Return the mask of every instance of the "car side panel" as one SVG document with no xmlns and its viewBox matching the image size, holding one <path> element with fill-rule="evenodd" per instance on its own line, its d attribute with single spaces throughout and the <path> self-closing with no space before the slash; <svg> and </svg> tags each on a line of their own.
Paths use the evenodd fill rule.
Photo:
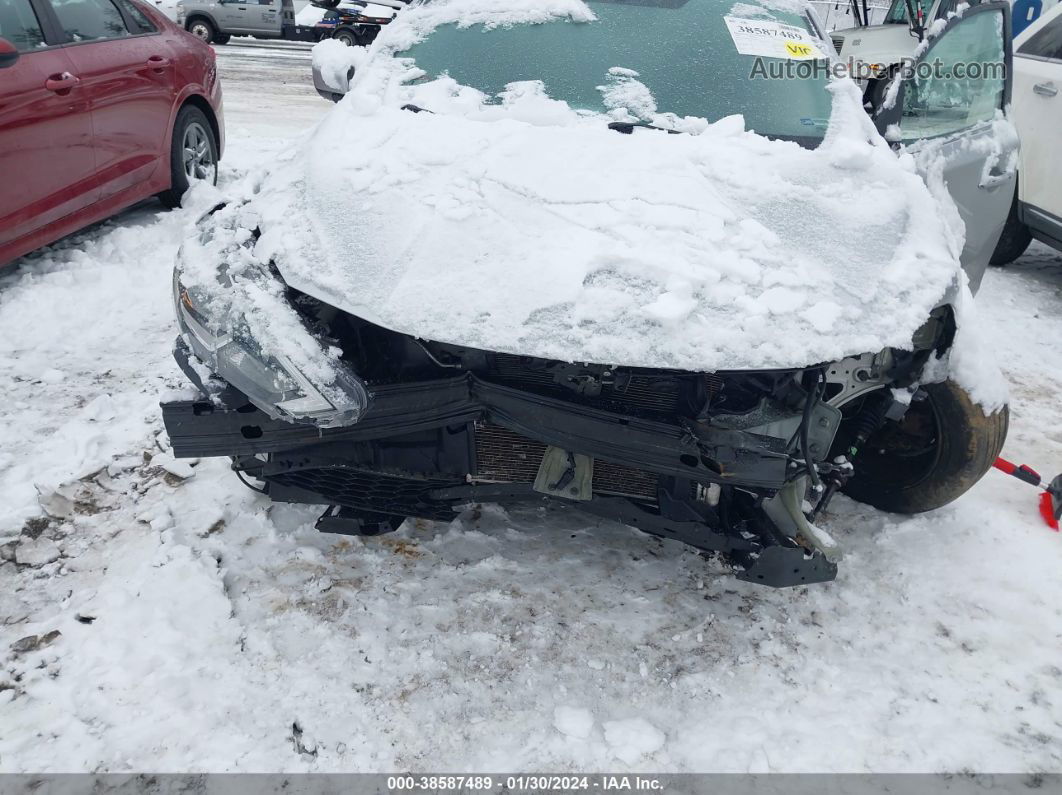
<svg viewBox="0 0 1062 795">
<path fill-rule="evenodd" d="M 999 166 L 1000 173 L 986 180 L 986 170 L 995 170 L 986 161 L 986 151 L 998 151 L 998 163 L 1005 164 L 1010 159 L 1013 145 L 1010 141 L 998 140 L 996 132 L 990 123 L 941 144 L 940 155 L 944 162 L 944 182 L 957 207 L 965 227 L 965 240 L 960 259 L 974 293 L 978 290 L 989 261 L 999 241 L 1015 191 L 1016 171 L 1006 171 L 1006 166 Z"/>
<path fill-rule="evenodd" d="M 58 47 L 23 54 L 15 65 L 0 72 L 0 170 L 6 188 L 0 192 L 0 252 L 18 241 L 91 205 L 99 196 L 98 180 L 95 175 L 90 111 L 87 94 L 79 84 L 60 92 L 49 90 L 45 81 L 64 73 L 74 73 L 75 69 L 66 52 Z M 0 254 L 0 263 L 7 259 Z"/>
<path fill-rule="evenodd" d="M 97 172 L 103 197 L 111 196 L 147 179 L 159 168 L 168 168 L 168 160 L 163 161 L 168 150 L 169 123 L 177 93 L 173 52 L 160 34 L 70 45 L 67 50 L 91 104 Z"/>
<path fill-rule="evenodd" d="M 1062 128 L 1062 62 L 1017 56 L 1015 60 L 1013 96 L 1012 100 L 1013 114 L 1022 141 L 1020 199 L 1025 203 L 1057 217 L 1062 217 L 1062 155 L 1059 148 Z"/>
<path fill-rule="evenodd" d="M 167 177 L 166 186 L 158 187 L 156 183 L 145 183 L 145 186 L 136 186 L 98 201 L 62 218 L 57 222 L 38 228 L 33 232 L 8 243 L 0 243 L 0 268 L 18 258 L 75 233 L 93 224 L 103 221 L 136 203 L 146 197 L 165 189 L 169 181 Z"/>
</svg>

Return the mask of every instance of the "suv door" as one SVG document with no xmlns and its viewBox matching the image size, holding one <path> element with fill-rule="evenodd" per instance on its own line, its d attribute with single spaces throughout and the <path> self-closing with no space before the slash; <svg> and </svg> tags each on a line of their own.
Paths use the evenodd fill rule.
<svg viewBox="0 0 1062 795">
<path fill-rule="evenodd" d="M 178 94 L 173 52 L 153 23 L 128 0 L 50 0 L 60 27 L 69 42 L 65 50 L 72 62 L 81 87 L 90 103 L 96 156 L 96 170 L 100 180 L 103 199 L 148 181 L 158 169 L 164 169 L 168 180 L 171 118 Z"/>
<path fill-rule="evenodd" d="M 281 24 L 279 10 L 279 0 L 245 0 L 241 2 L 233 2 L 233 0 L 223 0 L 224 20 L 223 27 L 227 33 L 256 35 L 270 37 L 280 36 Z"/>
<path fill-rule="evenodd" d="M 1053 227 L 1053 237 L 1062 240 L 1062 154 L 1059 147 L 1062 128 L 1062 11 L 1058 11 L 1041 28 L 1022 41 L 1017 50 L 1014 80 L 1013 111 L 1022 141 L 1022 166 L 1019 183 L 1020 199 L 1026 206 L 1024 212 L 1028 225 Z"/>
<path fill-rule="evenodd" d="M 20 54 L 17 62 L 0 71 L 0 223 L 0 264 L 20 248 L 18 241 L 94 203 L 99 192 L 94 180 L 94 160 L 91 122 L 86 92 L 73 75 L 74 67 L 48 24 L 49 19 L 38 4 L 29 0 L 0 0 L 0 36 L 12 43 Z"/>
<path fill-rule="evenodd" d="M 892 107 L 881 108 L 875 117 L 880 130 L 894 142 L 897 138 L 914 158 L 930 187 L 945 186 L 956 204 L 966 232 L 961 261 L 974 291 L 978 288 L 1006 220 L 1014 193 L 1019 143 L 1012 126 L 1001 117 L 1010 100 L 1011 46 L 1009 3 L 993 2 L 972 6 L 960 16 L 951 16 L 942 33 L 932 39 L 925 54 L 896 77 L 901 82 Z"/>
<path fill-rule="evenodd" d="M 246 10 L 247 3 L 242 0 L 218 0 L 217 5 L 212 5 L 211 10 L 220 32 L 224 34 L 234 34 L 247 33 Z"/>
</svg>

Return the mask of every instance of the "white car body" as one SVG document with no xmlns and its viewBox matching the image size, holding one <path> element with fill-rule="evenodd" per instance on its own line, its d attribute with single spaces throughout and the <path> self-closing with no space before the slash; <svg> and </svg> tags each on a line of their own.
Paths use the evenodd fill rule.
<svg viewBox="0 0 1062 795">
<path fill-rule="evenodd" d="M 1059 157 L 1059 132 L 1062 128 L 1062 33 L 1062 5 L 1046 13 L 1015 40 L 1013 79 L 1012 116 L 1022 142 L 1018 191 L 1019 215 L 1035 237 L 1062 250 L 1062 161 Z"/>
</svg>

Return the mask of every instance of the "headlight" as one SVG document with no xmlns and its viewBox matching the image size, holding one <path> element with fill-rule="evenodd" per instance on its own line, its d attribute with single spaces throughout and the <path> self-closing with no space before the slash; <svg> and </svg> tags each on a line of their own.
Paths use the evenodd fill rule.
<svg viewBox="0 0 1062 795">
<path fill-rule="evenodd" d="M 179 270 L 175 270 L 173 280 L 174 299 L 178 321 L 183 337 L 196 357 L 221 378 L 243 393 L 257 407 L 272 417 L 292 421 L 309 421 L 321 427 L 338 427 L 356 423 L 368 407 L 370 399 L 364 383 L 338 361 L 334 379 L 328 384 L 315 383 L 287 358 L 264 351 L 250 332 L 245 317 L 237 313 L 220 318 L 211 316 L 211 303 L 202 291 L 182 285 Z"/>
</svg>

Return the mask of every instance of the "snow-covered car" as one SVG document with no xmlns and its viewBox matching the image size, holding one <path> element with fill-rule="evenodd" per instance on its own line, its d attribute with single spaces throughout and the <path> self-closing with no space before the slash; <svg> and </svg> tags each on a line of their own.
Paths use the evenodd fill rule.
<svg viewBox="0 0 1062 795">
<path fill-rule="evenodd" d="M 180 335 L 174 352 L 196 393 L 162 405 L 174 455 L 182 457 L 229 456 L 235 470 L 274 500 L 326 505 L 321 530 L 371 535 L 393 529 L 409 516 L 447 521 L 471 503 L 551 500 L 729 557 L 744 579 L 776 587 L 833 579 L 840 548 L 815 522 L 837 491 L 888 511 L 925 512 L 955 500 L 985 473 L 1005 440 L 1008 411 L 977 348 L 971 298 L 1005 218 L 1009 196 L 977 187 L 981 172 L 1002 178 L 1014 155 L 1006 79 L 969 81 L 915 74 L 874 128 L 855 85 L 814 68 L 807 75 L 758 80 L 756 70 L 821 65 L 829 44 L 808 15 L 773 2 L 732 9 L 730 0 L 431 0 L 412 4 L 365 50 L 323 41 L 314 52 L 319 72 L 344 96 L 309 139 L 244 195 L 198 188 L 206 213 L 182 248 L 173 283 Z M 986 3 L 950 21 L 925 54 L 946 59 L 971 50 L 1009 61 L 1006 3 Z M 909 147 L 897 157 L 881 132 Z M 956 206 L 947 190 L 974 190 Z"/>
<path fill-rule="evenodd" d="M 1058 6 L 1044 15 L 1015 40 L 1013 119 L 1022 143 L 1020 174 L 1011 212 L 992 259 L 993 265 L 1006 265 L 1021 256 L 1034 238 L 1062 252 L 1062 160 L 1059 156 L 1060 132 L 1062 124 L 1062 6 Z"/>
</svg>

